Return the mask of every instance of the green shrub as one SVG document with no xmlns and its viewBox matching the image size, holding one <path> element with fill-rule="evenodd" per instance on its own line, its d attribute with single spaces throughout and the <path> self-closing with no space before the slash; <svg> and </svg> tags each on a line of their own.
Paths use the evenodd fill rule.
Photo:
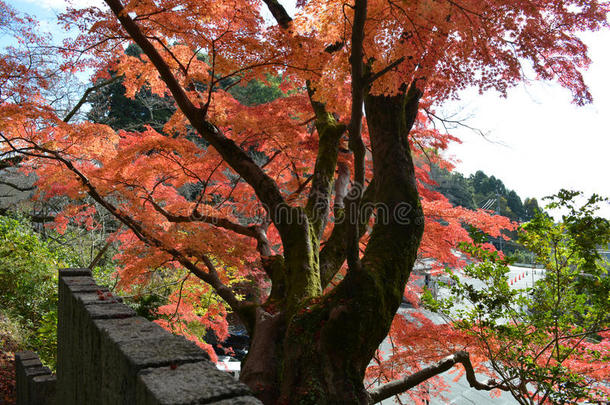
<svg viewBox="0 0 610 405">
<path fill-rule="evenodd" d="M 25 349 L 37 351 L 44 363 L 53 367 L 55 362 L 57 304 L 57 269 L 70 265 L 70 255 L 68 250 L 47 241 L 43 241 L 25 220 L 0 216 L 0 306 L 4 315 L 19 327 L 21 334 L 19 338 Z"/>
</svg>

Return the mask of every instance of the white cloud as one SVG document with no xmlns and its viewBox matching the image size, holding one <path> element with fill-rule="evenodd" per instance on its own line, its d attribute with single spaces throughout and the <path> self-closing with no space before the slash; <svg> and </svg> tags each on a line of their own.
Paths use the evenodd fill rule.
<svg viewBox="0 0 610 405">
<path fill-rule="evenodd" d="M 508 98 L 503 99 L 493 94 L 478 95 L 475 91 L 464 92 L 462 106 L 467 105 L 473 116 L 469 124 L 490 133 L 491 138 L 505 144 L 491 143 L 467 130 L 459 129 L 454 132 L 462 139 L 463 144 L 451 147 L 450 152 L 462 160 L 456 169 L 466 174 L 481 170 L 502 180 L 508 188 L 516 190 L 521 197 L 541 197 L 555 193 L 561 188 L 581 190 L 587 194 L 596 193 L 610 197 L 610 127 L 606 124 L 610 114 L 610 83 L 607 79 L 607 73 L 610 69 L 610 57 L 605 46 L 610 40 L 610 32 L 589 33 L 583 36 L 590 48 L 590 53 L 593 63 L 585 78 L 594 97 L 594 104 L 583 107 L 573 106 L 569 92 L 558 85 L 547 83 L 534 83 L 528 86 L 523 85 L 509 92 Z M 610 219 L 610 205 L 602 213 Z M 453 109 L 460 104 L 452 104 Z"/>
</svg>

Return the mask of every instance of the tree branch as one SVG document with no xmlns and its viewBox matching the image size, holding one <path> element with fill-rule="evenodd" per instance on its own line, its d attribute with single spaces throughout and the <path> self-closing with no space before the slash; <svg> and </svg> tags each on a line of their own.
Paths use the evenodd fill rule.
<svg viewBox="0 0 610 405">
<path fill-rule="evenodd" d="M 32 186 L 22 187 L 10 182 L 0 180 L 0 185 L 5 185 L 14 189 L 21 192 L 31 191 L 35 189 L 37 187 Z"/>
<path fill-rule="evenodd" d="M 202 109 L 195 107 L 163 58 L 152 44 L 141 31 L 137 25 L 125 11 L 120 0 L 105 0 L 123 27 L 129 35 L 148 57 L 155 67 L 175 99 L 178 106 L 198 133 L 216 149 L 229 166 L 237 172 L 254 190 L 257 196 L 264 205 L 277 228 L 283 241 L 287 240 L 290 225 L 278 218 L 283 211 L 279 208 L 286 204 L 276 183 L 249 157 L 247 153 L 224 135 L 221 130 L 206 120 Z"/>
<path fill-rule="evenodd" d="M 154 209 L 165 217 L 170 223 L 187 223 L 200 222 L 209 224 L 214 226 L 232 231 L 238 234 L 254 238 L 257 242 L 257 249 L 262 256 L 271 256 L 271 249 L 266 234 L 267 222 L 260 225 L 253 225 L 247 226 L 236 223 L 224 218 L 217 217 L 195 213 L 189 216 L 172 214 L 167 211 L 156 203 L 150 195 L 146 201 L 150 202 Z"/>
<path fill-rule="evenodd" d="M 166 252 L 187 269 L 203 281 L 209 284 L 216 292 L 233 310 L 239 314 L 245 324 L 252 324 L 251 312 L 243 309 L 252 303 L 241 302 L 230 288 L 223 284 L 218 276 L 211 260 L 204 254 L 190 254 L 202 260 L 209 271 L 207 273 L 189 259 L 187 255 L 174 247 L 166 245 L 163 241 L 147 230 L 138 222 L 122 211 L 102 196 L 85 175 L 69 160 L 62 156 L 59 152 L 36 145 L 31 147 L 40 153 L 35 153 L 23 151 L 14 146 L 11 141 L 0 134 L 0 135 L 14 151 L 29 156 L 55 160 L 60 162 L 77 177 L 93 200 L 97 202 L 122 223 L 128 227 L 142 242 Z"/>
<path fill-rule="evenodd" d="M 320 264 L 320 275 L 322 288 L 325 288 L 333 279 L 345 261 L 347 256 L 347 232 L 348 222 L 345 218 L 346 213 L 343 207 L 338 207 L 335 202 L 335 225 L 319 256 Z M 360 222 L 358 229 L 359 233 L 358 240 L 363 236 L 366 230 L 366 226 L 374 210 L 373 202 L 375 191 L 374 179 L 372 180 L 367 187 L 362 196 L 358 218 Z M 343 180 L 337 179 L 337 186 Z"/>
<path fill-rule="evenodd" d="M 223 218 L 195 213 L 194 215 L 176 215 L 170 213 L 160 206 L 149 196 L 147 199 L 156 211 L 163 215 L 169 222 L 176 223 L 183 223 L 202 222 L 226 229 L 245 236 L 255 237 L 256 233 L 253 226 L 245 226 L 231 221 L 225 218 Z"/>
<path fill-rule="evenodd" d="M 424 368 L 413 374 L 402 379 L 393 381 L 375 388 L 369 391 L 370 399 L 370 403 L 373 404 L 380 402 L 390 397 L 404 392 L 418 385 L 427 380 L 448 370 L 458 363 L 462 364 L 465 368 L 467 380 L 470 386 L 478 390 L 482 390 L 489 391 L 493 389 L 500 389 L 508 392 L 508 388 L 504 384 L 500 384 L 491 378 L 487 383 L 478 382 L 468 353 L 464 351 L 460 351 L 452 355 L 446 357 L 434 364 Z"/>
<path fill-rule="evenodd" d="M 314 91 L 308 84 L 308 92 L 311 104 L 314 110 L 316 116 L 315 125 L 319 136 L 318 147 L 318 151 L 315 164 L 312 183 L 306 207 L 307 214 L 314 228 L 314 233 L 319 241 L 327 221 L 329 212 L 331 194 L 333 186 L 339 150 L 339 142 L 346 129 L 345 125 L 338 123 L 334 116 L 328 112 L 323 104 L 313 99 Z"/>
<path fill-rule="evenodd" d="M 268 8 L 280 27 L 286 29 L 291 25 L 292 19 L 289 15 L 284 7 L 276 0 L 264 0 L 264 1 Z"/>
<path fill-rule="evenodd" d="M 367 16 L 368 0 L 355 0 L 351 39 L 351 54 L 349 59 L 351 66 L 351 85 L 352 93 L 350 122 L 348 126 L 349 140 L 349 147 L 354 157 L 354 180 L 351 192 L 347 199 L 347 218 L 349 222 L 353 217 L 353 213 L 357 213 L 364 188 L 365 176 L 365 147 L 361 136 L 364 95 L 367 85 L 367 81 L 364 74 L 364 66 L 363 59 L 364 55 L 363 46 L 365 34 L 364 30 Z M 359 221 L 355 220 L 348 228 L 347 261 L 350 269 L 360 267 L 359 250 L 359 229 L 358 231 Z"/>
<path fill-rule="evenodd" d="M 88 95 L 92 92 L 112 83 L 118 80 L 121 76 L 115 76 L 110 79 L 93 86 L 86 89 L 79 101 L 77 103 L 64 118 L 62 122 L 69 122 L 74 115 L 79 111 L 83 104 L 87 101 Z"/>
<path fill-rule="evenodd" d="M 382 76 L 388 72 L 392 70 L 402 63 L 405 59 L 404 57 L 400 57 L 400 58 L 391 63 L 387 66 L 378 72 L 371 75 L 367 80 L 369 85 L 371 84 Z"/>
</svg>

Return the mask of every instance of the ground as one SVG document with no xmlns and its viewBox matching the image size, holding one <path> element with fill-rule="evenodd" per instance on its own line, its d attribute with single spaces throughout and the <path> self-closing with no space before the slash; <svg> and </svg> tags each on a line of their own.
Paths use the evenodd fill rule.
<svg viewBox="0 0 610 405">
<path fill-rule="evenodd" d="M 19 349 L 11 334 L 1 327 L 2 323 L 0 321 L 0 405 L 12 405 L 16 403 L 15 375 L 14 360 L 14 352 Z"/>
</svg>

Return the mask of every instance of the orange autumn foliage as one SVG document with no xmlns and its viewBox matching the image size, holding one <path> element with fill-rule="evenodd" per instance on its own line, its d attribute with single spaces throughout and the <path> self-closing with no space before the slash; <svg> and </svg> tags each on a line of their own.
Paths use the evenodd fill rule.
<svg viewBox="0 0 610 405">
<path fill-rule="evenodd" d="M 36 171 L 38 192 L 42 199 L 64 194 L 75 201 L 56 221 L 60 231 L 70 220 L 92 228 L 93 206 L 77 207 L 86 195 L 126 225 L 113 236 L 120 244 L 120 278 L 123 286 L 146 282 L 147 268 L 185 269 L 195 275 L 187 281 L 184 296 L 174 295 L 172 305 L 162 309 L 167 316 L 179 311 L 186 321 L 200 322 L 226 337 L 226 306 L 239 314 L 251 303 L 269 315 L 278 313 L 277 302 L 268 299 L 274 275 L 267 264 L 290 249 L 289 227 L 276 211 L 285 206 L 308 213 L 313 230 L 320 219 L 320 238 L 313 238 L 314 257 L 330 243 L 341 217 L 331 198 L 340 192 L 331 187 L 343 166 L 355 188 L 370 185 L 381 162 L 374 162 L 375 135 L 369 130 L 371 115 L 358 116 L 370 98 L 395 97 L 420 89 L 415 121 L 407 136 L 426 227 L 417 255 L 434 260 L 436 269 L 463 264 L 454 251 L 460 242 L 472 242 L 465 226 L 475 227 L 497 238 L 515 226 L 506 219 L 482 210 L 474 211 L 452 206 L 445 197 L 431 189 L 429 164 L 452 168 L 441 152 L 457 139 L 434 128 L 425 111 L 459 96 L 459 91 L 471 86 L 504 93 L 525 78 L 525 67 L 543 80 L 555 80 L 572 91 L 576 105 L 592 100 L 580 73 L 590 62 L 577 32 L 606 27 L 607 2 L 570 0 L 472 0 L 364 1 L 364 20 L 358 33 L 356 10 L 362 11 L 362 3 L 348 4 L 331 0 L 302 1 L 291 18 L 274 1 L 106 0 L 106 6 L 70 10 L 59 19 L 79 34 L 64 43 L 57 65 L 69 70 L 94 72 L 93 81 L 105 79 L 111 71 L 121 76 L 129 98 L 145 87 L 158 96 L 172 96 L 178 108 L 160 133 L 149 127 L 141 132 L 115 131 L 108 126 L 87 122 L 66 123 L 44 96 L 49 86 L 45 64 L 31 65 L 17 52 L 0 54 L 0 113 L 1 153 L 25 156 L 24 169 Z M 429 343 L 431 325 L 397 319 L 391 328 L 399 335 L 409 332 L 414 340 L 403 338 L 404 356 L 413 359 L 402 373 L 458 347 L 462 337 L 445 334 L 442 342 Z M 240 86 L 254 79 L 265 81 L 270 76 L 281 76 L 282 97 L 261 105 L 243 106 L 227 91 L 227 84 Z M 14 20 L 14 30 L 21 39 L 15 49 L 26 49 L 31 42 L 43 46 L 45 39 L 36 35 L 32 20 L 18 17 L 5 3 L 0 3 L 1 17 Z M 330 283 L 305 291 L 299 305 L 329 297 L 351 270 L 342 257 Z M 359 241 L 363 260 L 377 223 L 369 219 Z M 213 292 L 222 298 L 202 316 L 194 312 L 203 297 Z M 324 144 L 322 130 L 329 125 L 343 130 L 334 147 Z M 133 40 L 144 50 L 140 57 L 126 55 L 122 50 Z M 310 213 L 317 197 L 325 198 L 321 219 Z M 237 286 L 248 281 L 257 293 L 245 299 Z M 360 138 L 365 149 L 360 158 L 352 140 Z M 199 187 L 195 196 L 188 196 L 183 190 L 192 185 Z M 330 175 L 319 168 L 331 161 Z M 387 373 L 383 364 L 370 372 Z M 362 164 L 364 181 L 357 179 Z M 409 293 L 416 287 L 402 285 Z"/>
</svg>

